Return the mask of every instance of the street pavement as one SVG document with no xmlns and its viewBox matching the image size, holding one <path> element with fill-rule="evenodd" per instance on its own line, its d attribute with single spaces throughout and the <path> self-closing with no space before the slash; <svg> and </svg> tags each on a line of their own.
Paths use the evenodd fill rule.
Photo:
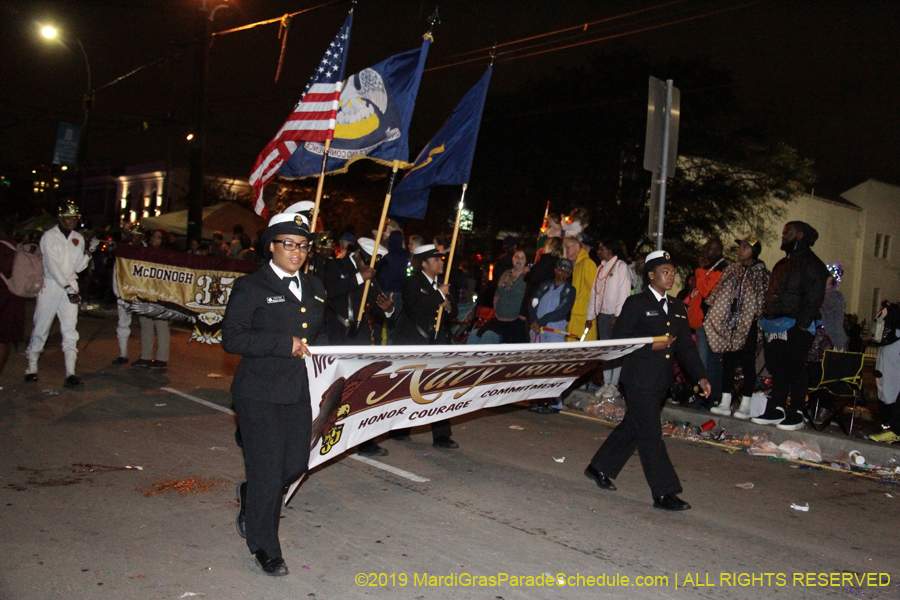
<svg viewBox="0 0 900 600">
<path fill-rule="evenodd" d="M 173 329 L 170 368 L 162 374 L 109 364 L 117 355 L 114 317 L 96 313 L 80 318 L 79 373 L 87 384 L 77 391 L 63 388 L 63 362 L 58 331 L 50 336 L 36 385 L 23 383 L 24 355 L 14 355 L 0 379 L 0 423 L 4 445 L 0 458 L 0 599 L 351 599 L 686 598 L 900 598 L 900 544 L 896 535 L 900 489 L 832 470 L 810 470 L 673 438 L 666 443 L 693 509 L 679 514 L 655 510 L 636 455 L 617 479 L 618 492 L 601 491 L 583 475 L 584 466 L 611 429 L 575 411 L 541 416 L 517 405 L 482 411 L 453 422 L 459 450 L 433 449 L 427 429 L 414 430 L 411 442 L 383 441 L 391 455 L 365 463 L 347 454 L 311 472 L 284 513 L 280 531 L 289 577 L 263 576 L 235 529 L 235 484 L 243 479 L 242 455 L 235 443 L 228 388 L 238 361 L 217 347 L 188 342 L 188 331 Z M 134 324 L 130 359 L 137 359 L 140 332 Z"/>
</svg>

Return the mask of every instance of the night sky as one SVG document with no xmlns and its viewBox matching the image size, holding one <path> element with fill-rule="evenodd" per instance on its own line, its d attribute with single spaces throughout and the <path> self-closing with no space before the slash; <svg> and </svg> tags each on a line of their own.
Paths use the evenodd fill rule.
<svg viewBox="0 0 900 600">
<path fill-rule="evenodd" d="M 628 32 L 703 15 L 695 20 L 536 56 L 509 60 L 513 55 L 499 54 L 491 87 L 491 93 L 528 92 L 529 79 L 582 64 L 589 56 L 626 50 L 644 52 L 655 58 L 708 58 L 733 72 L 739 104 L 736 119 L 761 127 L 815 161 L 819 179 L 815 192 L 831 198 L 869 177 L 900 185 L 900 154 L 897 150 L 900 44 L 900 2 L 706 0 L 702 2 L 540 1 L 451 0 L 440 3 L 441 24 L 436 27 L 427 66 L 431 68 L 473 57 L 485 57 L 476 62 L 425 73 L 410 133 L 413 152 L 427 141 L 488 64 L 487 52 L 458 55 L 489 46 L 655 6 L 663 7 L 544 40 L 551 47 Z M 88 157 L 90 165 L 116 167 L 171 159 L 175 165 L 187 166 L 194 57 L 190 44 L 198 0 L 76 0 L 53 2 L 7 0 L 0 4 L 0 54 L 3 66 L 0 81 L 0 166 L 50 162 L 58 121 L 81 123 L 86 74 L 78 45 L 43 40 L 38 24 L 55 24 L 63 34 L 80 37 L 90 59 L 95 87 L 172 52 L 173 58 L 97 93 Z M 306 86 L 313 68 L 343 20 L 350 3 L 341 2 L 295 17 L 291 23 L 283 73 L 277 85 L 273 81 L 280 48 L 277 24 L 216 38 L 210 53 L 210 110 L 207 170 L 246 178 L 257 154 L 278 129 Z M 419 46 L 435 3 L 416 0 L 360 0 L 356 8 L 347 74 L 369 66 L 391 54 Z M 214 32 L 328 2 L 272 0 L 230 0 L 215 16 Z M 561 89 L 560 106 L 590 104 L 590 99 L 567 98 Z M 693 91 L 682 89 L 682 105 L 689 103 Z"/>
</svg>

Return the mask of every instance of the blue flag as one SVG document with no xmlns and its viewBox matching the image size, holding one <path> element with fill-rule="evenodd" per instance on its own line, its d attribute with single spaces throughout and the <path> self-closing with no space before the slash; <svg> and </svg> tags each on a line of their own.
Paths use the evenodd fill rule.
<svg viewBox="0 0 900 600">
<path fill-rule="evenodd" d="M 421 48 L 394 55 L 375 65 L 349 77 L 342 89 L 334 134 L 329 151 L 326 173 L 345 173 L 352 162 L 365 158 L 390 166 L 396 158 L 401 161 L 401 166 L 409 167 L 408 131 L 425 62 L 432 38 L 427 34 Z M 279 171 L 281 178 L 296 179 L 320 175 L 325 143 L 311 141 L 300 145 Z"/>
<path fill-rule="evenodd" d="M 418 156 L 413 166 L 393 192 L 389 212 L 392 216 L 420 219 L 425 217 L 431 187 L 438 185 L 455 185 L 468 184 L 485 100 L 492 71 L 490 66 L 479 81 L 462 99 L 445 124 Z"/>
</svg>

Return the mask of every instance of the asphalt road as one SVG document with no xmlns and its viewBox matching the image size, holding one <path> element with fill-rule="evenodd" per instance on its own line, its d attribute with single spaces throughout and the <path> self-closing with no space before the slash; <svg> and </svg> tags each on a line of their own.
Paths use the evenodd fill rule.
<svg viewBox="0 0 900 600">
<path fill-rule="evenodd" d="M 82 391 L 65 390 L 58 332 L 48 342 L 37 384 L 23 384 L 24 356 L 13 356 L 0 380 L 0 432 L 0 599 L 227 599 L 486 598 L 747 598 L 900 598 L 900 543 L 896 534 L 900 490 L 847 474 L 808 470 L 682 440 L 666 442 L 694 510 L 675 514 L 655 510 L 636 455 L 617 480 L 618 492 L 601 492 L 581 471 L 610 430 L 596 421 L 569 414 L 538 415 L 516 406 L 481 412 L 453 423 L 460 450 L 434 450 L 428 431 L 414 430 L 412 442 L 384 441 L 391 454 L 377 461 L 429 481 L 416 481 L 346 455 L 312 472 L 284 513 L 281 528 L 288 578 L 263 576 L 234 528 L 236 483 L 243 478 L 242 456 L 235 443 L 228 388 L 237 362 L 218 347 L 187 343 L 187 331 L 173 330 L 171 368 L 162 374 L 109 365 L 117 353 L 113 318 L 82 317 L 79 371 L 87 383 Z M 135 325 L 131 359 L 137 358 L 139 339 Z M 588 577 L 600 577 L 606 585 L 589 585 Z M 809 505 L 808 513 L 792 509 L 790 504 Z M 750 481 L 753 489 L 735 487 Z"/>
</svg>

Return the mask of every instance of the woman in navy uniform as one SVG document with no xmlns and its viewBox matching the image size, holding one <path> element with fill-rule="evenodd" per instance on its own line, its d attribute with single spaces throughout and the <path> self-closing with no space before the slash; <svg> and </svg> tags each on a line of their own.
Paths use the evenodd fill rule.
<svg viewBox="0 0 900 600">
<path fill-rule="evenodd" d="M 311 412 L 308 375 L 304 358 L 311 354 L 308 345 L 326 345 L 324 321 L 326 295 L 322 282 L 299 271 L 309 252 L 309 233 L 305 218 L 297 213 L 282 213 L 273 217 L 260 239 L 263 252 L 270 260 L 255 273 L 237 279 L 227 306 L 222 329 L 222 344 L 224 351 L 242 356 L 231 389 L 242 437 L 247 481 L 238 485 L 239 510 L 237 527 L 263 571 L 272 576 L 287 575 L 288 571 L 282 556 L 278 533 L 283 488 L 301 477 L 307 470 L 311 436 Z"/>
<path fill-rule="evenodd" d="M 650 285 L 642 292 L 627 298 L 615 323 L 612 337 L 616 339 L 665 336 L 666 340 L 647 345 L 625 356 L 621 376 L 627 410 L 624 419 L 611 433 L 598 450 L 585 470 L 585 475 L 596 482 L 601 489 L 615 491 L 616 487 L 611 480 L 616 478 L 637 447 L 645 475 L 654 499 L 654 507 L 666 510 L 687 510 L 691 506 L 677 496 L 683 489 L 667 453 L 662 437 L 660 414 L 667 392 L 674 380 L 674 362 L 676 353 L 694 380 L 699 382 L 704 397 L 708 397 L 711 389 L 691 333 L 683 303 L 665 294 L 674 286 L 675 266 L 668 253 L 661 250 L 646 255 L 645 269 Z"/>
</svg>

